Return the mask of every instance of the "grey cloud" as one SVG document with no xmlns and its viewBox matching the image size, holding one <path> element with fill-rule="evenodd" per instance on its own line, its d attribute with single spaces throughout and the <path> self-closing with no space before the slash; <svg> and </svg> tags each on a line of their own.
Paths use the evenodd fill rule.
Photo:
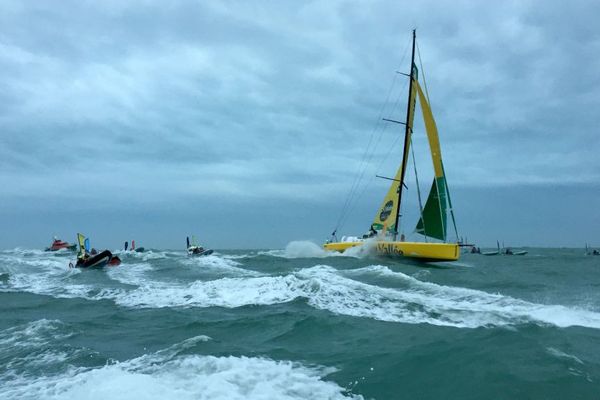
<svg viewBox="0 0 600 400">
<path fill-rule="evenodd" d="M 341 207 L 369 139 L 378 144 L 367 163 L 361 204 L 375 208 L 386 189 L 372 178 L 376 174 L 393 175 L 400 152 L 389 152 L 401 130 L 377 122 L 392 79 L 396 82 L 383 117 L 404 118 L 406 89 L 401 77 L 393 73 L 406 70 L 410 29 L 417 26 L 420 55 L 440 133 L 450 187 L 461 191 L 505 189 L 512 186 L 598 185 L 600 173 L 595 109 L 599 108 L 600 31 L 594 22 L 599 6 L 592 2 L 555 3 L 539 2 L 486 3 L 429 1 L 410 4 L 382 2 L 148 2 L 55 3 L 6 1 L 0 7 L 0 182 L 5 188 L 0 202 L 10 209 L 27 205 L 23 212 L 41 216 L 55 201 L 76 212 L 83 201 L 90 216 L 107 208 L 120 215 L 128 207 L 159 211 L 173 203 L 202 204 L 203 208 L 240 201 L 249 207 L 233 207 L 238 218 L 250 207 L 273 214 L 272 207 L 260 208 L 259 202 L 293 204 L 282 217 L 292 220 L 302 207 L 325 210 L 311 228 L 327 231 L 337 217 L 333 203 Z M 415 137 L 419 160 L 429 168 L 423 137 Z M 365 210 L 352 221 L 366 226 L 372 213 Z M 98 200 L 97 192 L 111 194 Z"/>
</svg>

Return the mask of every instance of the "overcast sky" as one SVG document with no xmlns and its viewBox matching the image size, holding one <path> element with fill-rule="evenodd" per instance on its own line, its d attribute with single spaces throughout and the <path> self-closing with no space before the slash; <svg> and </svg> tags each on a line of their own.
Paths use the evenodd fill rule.
<svg viewBox="0 0 600 400">
<path fill-rule="evenodd" d="M 461 236 L 482 245 L 492 245 L 498 239 L 512 245 L 583 246 L 586 241 L 600 246 L 600 49 L 600 2 L 588 1 L 412 1 L 238 1 L 1 1 L 0 13 L 0 248 L 44 246 L 54 233 L 72 242 L 78 230 L 89 235 L 96 246 L 114 248 L 130 238 L 147 247 L 182 248 L 186 235 L 196 234 L 207 246 L 217 248 L 282 247 L 291 240 L 310 239 L 321 243 L 333 229 L 358 171 L 364 171 L 359 190 L 341 233 L 358 234 L 367 229 L 388 185 L 373 175 L 393 175 L 401 157 L 401 126 L 381 123 L 381 117 L 404 119 L 407 81 L 395 71 L 407 71 L 411 29 L 416 28 L 423 71 L 439 130 L 446 172 Z M 431 169 L 424 133 L 417 122 L 415 148 L 422 189 L 429 189 Z M 410 178 L 403 230 L 411 232 L 417 219 L 414 178 Z"/>
</svg>

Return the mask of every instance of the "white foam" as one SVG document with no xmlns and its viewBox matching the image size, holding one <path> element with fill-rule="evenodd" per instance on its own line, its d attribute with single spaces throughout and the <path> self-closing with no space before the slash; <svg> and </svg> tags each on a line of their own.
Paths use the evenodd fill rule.
<svg viewBox="0 0 600 400">
<path fill-rule="evenodd" d="M 173 255 L 177 256 L 181 256 L 183 254 L 178 254 L 172 253 L 165 251 L 158 251 L 148 250 L 143 252 L 139 252 L 128 250 L 119 249 L 112 251 L 113 254 L 117 254 L 123 258 L 134 258 L 139 259 L 143 261 L 155 260 L 160 259 L 164 259 L 168 258 Z"/>
<path fill-rule="evenodd" d="M 131 307 L 150 307 L 154 308 L 171 307 L 211 307 L 215 306 L 233 308 L 249 305 L 265 305 L 281 303 L 290 301 L 302 295 L 302 291 L 296 289 L 295 280 L 293 276 L 279 277 L 226 278 L 209 281 L 197 281 L 187 285 L 172 284 L 168 285 L 147 285 L 121 295 L 114 299 L 120 305 Z"/>
<path fill-rule="evenodd" d="M 140 263 L 138 264 L 131 264 L 123 265 L 117 268 L 111 268 L 107 270 L 107 273 L 110 278 L 125 284 L 134 285 L 139 285 L 146 281 L 147 281 L 147 273 L 154 269 L 150 264 L 146 263 Z"/>
<path fill-rule="evenodd" d="M 600 313 L 552 305 L 541 305 L 501 295 L 470 289 L 451 287 L 420 281 L 410 276 L 389 270 L 386 266 L 371 266 L 349 271 L 338 271 L 328 266 L 318 266 L 300 270 L 290 275 L 246 278 L 225 278 L 206 282 L 198 281 L 188 285 L 146 286 L 119 295 L 114 299 L 118 304 L 131 307 L 209 307 L 216 306 L 232 308 L 248 305 L 266 305 L 288 302 L 298 298 L 306 298 L 309 305 L 338 314 L 371 318 L 384 321 L 408 323 L 427 323 L 436 325 L 472 328 L 483 326 L 501 326 L 532 322 L 555 325 L 561 327 L 577 325 L 600 329 Z M 344 276 L 355 276 L 361 274 L 377 274 L 401 283 L 401 288 L 384 288 L 360 282 Z"/>
<path fill-rule="evenodd" d="M 15 347 L 21 347 L 26 348 L 43 346 L 54 340 L 66 339 L 72 335 L 69 333 L 65 333 L 63 329 L 63 323 L 58 320 L 41 319 L 36 321 L 13 327 L 0 331 L 0 351 Z"/>
<path fill-rule="evenodd" d="M 395 289 L 377 288 L 371 292 L 389 300 L 395 300 L 402 304 L 413 304 L 416 308 L 411 312 L 411 317 L 424 318 L 420 321 L 440 325 L 447 325 L 473 328 L 481 326 L 495 325 L 499 326 L 533 322 L 555 325 L 559 327 L 581 326 L 600 329 L 600 314 L 589 310 L 559 305 L 545 305 L 533 303 L 499 294 L 492 294 L 478 290 L 440 285 L 419 280 L 399 272 L 391 271 L 387 266 L 372 266 L 353 271 L 355 272 L 374 272 L 387 277 L 403 281 L 407 289 Z M 387 316 L 379 315 L 378 319 L 389 320 L 403 319 L 402 315 L 392 310 L 391 314 Z M 354 273 L 350 271 L 345 273 Z"/>
<path fill-rule="evenodd" d="M 375 238 L 374 238 L 363 241 L 362 245 L 353 247 L 346 250 L 342 253 L 334 251 L 326 251 L 322 246 L 310 241 L 293 241 L 287 244 L 285 250 L 272 250 L 259 252 L 259 254 L 291 259 L 300 258 L 316 258 L 339 257 L 349 257 L 360 258 L 373 255 L 377 242 Z"/>
<path fill-rule="evenodd" d="M 325 251 L 322 247 L 310 241 L 292 241 L 287 244 L 285 250 L 272 250 L 259 252 L 258 254 L 291 259 L 300 258 L 322 258 L 336 256 L 340 256 L 341 253 Z"/>
<path fill-rule="evenodd" d="M 1 268 L 9 270 L 9 280 L 0 282 L 0 291 L 23 291 L 60 297 L 78 297 L 94 300 L 109 299 L 122 306 L 149 308 L 174 307 L 223 307 L 232 308 L 250 305 L 267 305 L 288 302 L 300 298 L 305 299 L 310 306 L 338 314 L 402 323 L 425 323 L 466 328 L 486 326 L 512 326 L 524 323 L 550 324 L 560 327 L 579 326 L 600 329 L 600 313 L 570 306 L 537 304 L 499 294 L 493 294 L 478 290 L 440 285 L 423 281 L 380 265 L 374 265 L 352 270 L 339 270 L 324 265 L 301 269 L 283 276 L 263 276 L 256 272 L 239 267 L 240 263 L 215 256 L 187 258 L 180 262 L 192 268 L 202 268 L 217 271 L 222 278 L 208 281 L 178 282 L 164 282 L 153 280 L 147 275 L 152 266 L 144 263 L 122 266 L 109 272 L 109 276 L 123 283 L 133 284 L 136 288 L 102 288 L 77 282 L 72 275 L 82 271 L 65 268 L 58 259 L 21 259 L 20 265 Z M 364 275 L 376 275 L 395 282 L 393 287 L 383 287 L 359 281 Z"/>
<path fill-rule="evenodd" d="M 260 251 L 258 252 L 252 252 L 245 254 L 218 254 L 221 258 L 233 260 L 240 259 L 253 258 L 265 253 L 264 251 Z"/>
<path fill-rule="evenodd" d="M 304 366 L 290 361 L 276 361 L 264 358 L 238 357 L 220 357 L 200 355 L 179 355 L 182 349 L 209 339 L 205 336 L 197 336 L 163 351 L 143 356 L 124 362 L 117 362 L 98 368 L 71 367 L 67 372 L 56 375 L 36 377 L 26 374 L 9 378 L 0 389 L 0 397 L 10 399 L 75 399 L 79 400 L 108 399 L 114 400 L 127 399 L 176 399 L 180 400 L 195 399 L 282 399 L 286 400 L 301 399 L 342 399 L 347 398 L 362 399 L 362 397 L 346 393 L 344 389 L 333 382 L 325 381 L 321 378 L 335 370 L 330 368 Z"/>
<path fill-rule="evenodd" d="M 181 264 L 197 268 L 208 269 L 235 276 L 258 276 L 263 275 L 259 272 L 239 267 L 243 264 L 236 261 L 212 254 L 207 256 L 199 256 L 187 257 L 180 261 Z"/>
<path fill-rule="evenodd" d="M 558 349 L 551 347 L 546 348 L 546 349 L 548 353 L 558 358 L 573 361 L 577 363 L 582 365 L 584 364 L 582 360 L 575 356 L 564 352 Z"/>
</svg>

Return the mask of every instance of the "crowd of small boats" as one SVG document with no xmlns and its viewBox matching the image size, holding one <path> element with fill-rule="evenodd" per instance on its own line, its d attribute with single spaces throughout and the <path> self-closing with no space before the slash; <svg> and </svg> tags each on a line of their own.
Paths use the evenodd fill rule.
<svg viewBox="0 0 600 400">
<path fill-rule="evenodd" d="M 90 246 L 90 239 L 79 232 L 77 235 L 77 243 L 68 243 L 56 237 L 54 237 L 51 245 L 44 250 L 49 252 L 62 250 L 74 252 L 77 251 L 77 259 L 68 265 L 72 268 L 99 268 L 107 266 L 117 266 L 121 264 L 121 258 L 107 249 L 100 251 Z M 186 251 L 189 256 L 206 256 L 213 253 L 213 249 L 207 249 L 197 243 L 195 236 L 192 236 L 192 241 L 186 236 Z M 145 251 L 145 247 L 136 247 L 135 239 L 130 242 L 124 241 L 123 252 L 130 252 L 141 253 Z"/>
<path fill-rule="evenodd" d="M 500 244 L 497 240 L 497 250 L 493 251 L 488 251 L 482 252 L 480 248 L 474 245 L 465 245 L 470 248 L 469 253 L 474 254 L 480 254 L 485 256 L 506 255 L 514 255 L 521 256 L 526 255 L 529 251 L 521 250 L 515 250 L 509 247 L 504 247 L 504 242 L 501 248 Z"/>
<path fill-rule="evenodd" d="M 515 250 L 509 247 L 504 247 L 504 243 L 501 248 L 499 242 L 497 242 L 497 249 L 492 251 L 486 251 L 482 252 L 480 248 L 472 244 L 462 245 L 463 246 L 470 250 L 464 251 L 467 253 L 474 254 L 478 254 L 486 256 L 505 255 L 513 255 L 522 256 L 528 254 L 528 251 L 524 250 Z M 597 249 L 590 248 L 586 243 L 585 248 L 585 255 L 589 255 L 594 256 L 600 255 L 600 251 Z"/>
</svg>

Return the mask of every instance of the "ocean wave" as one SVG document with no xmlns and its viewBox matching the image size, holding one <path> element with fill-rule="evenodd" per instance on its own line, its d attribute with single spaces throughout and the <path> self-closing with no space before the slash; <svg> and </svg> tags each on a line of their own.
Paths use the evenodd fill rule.
<svg viewBox="0 0 600 400">
<path fill-rule="evenodd" d="M 112 251 L 113 254 L 117 254 L 121 257 L 125 257 L 129 258 L 138 259 L 142 261 L 148 261 L 153 260 L 166 259 L 183 255 L 177 253 L 165 251 L 161 251 L 149 250 L 142 252 L 138 252 L 127 250 L 128 251 L 121 249 Z"/>
<path fill-rule="evenodd" d="M 229 273 L 230 275 L 241 276 L 258 276 L 262 275 L 260 272 L 240 267 L 242 264 L 229 258 L 224 258 L 215 254 L 211 255 L 199 257 L 186 257 L 179 261 L 182 264 L 187 266 L 207 268 L 221 272 Z"/>
<path fill-rule="evenodd" d="M 131 307 L 207 307 L 216 306 L 234 308 L 249 305 L 267 305 L 287 302 L 304 297 L 311 306 L 338 314 L 371 318 L 383 321 L 471 328 L 486 326 L 503 326 L 527 323 L 549 324 L 564 327 L 576 325 L 600 329 L 600 313 L 557 305 L 540 305 L 498 294 L 492 294 L 477 290 L 439 285 L 434 283 L 424 282 L 403 273 L 395 272 L 384 266 L 371 266 L 349 271 L 340 271 L 328 266 L 317 266 L 299 270 L 290 275 L 247 278 L 226 278 L 205 282 L 198 281 L 188 285 L 155 286 L 151 285 L 120 294 L 115 300 L 120 305 Z M 385 288 L 364 283 L 347 277 L 361 274 L 374 274 L 397 280 L 403 284 L 400 288 Z"/>
<path fill-rule="evenodd" d="M 177 260 L 184 265 L 217 271 L 219 275 L 192 281 L 157 281 L 147 274 L 154 268 L 146 263 L 127 265 L 107 271 L 111 279 L 136 287 L 131 288 L 110 286 L 110 280 L 101 286 L 86 279 L 76 279 L 81 270 L 64 268 L 60 262 L 52 259 L 22 260 L 22 266 L 28 266 L 35 261 L 41 270 L 27 272 L 28 268 L 9 268 L 8 279 L 0 280 L 0 291 L 22 291 L 62 298 L 80 297 L 90 300 L 110 300 L 121 306 L 136 308 L 192 307 L 216 307 L 234 308 L 252 305 L 268 305 L 288 302 L 304 298 L 309 306 L 337 314 L 392 322 L 472 328 L 491 326 L 511 326 L 530 323 L 560 327 L 579 326 L 600 329 L 600 313 L 571 306 L 538 304 L 500 294 L 488 293 L 480 290 L 441 285 L 417 279 L 424 276 L 413 276 L 390 270 L 387 266 L 373 265 L 351 270 L 338 270 L 330 266 L 322 265 L 299 269 L 280 276 L 265 275 L 242 267 L 238 262 L 214 256 Z M 362 282 L 366 277 L 378 277 L 394 283 L 392 288 Z M 82 274 L 81 278 L 87 278 L 88 274 Z"/>
<path fill-rule="evenodd" d="M 258 252 L 262 255 L 291 259 L 302 258 L 316 258 L 339 257 L 348 257 L 361 258 L 371 254 L 374 248 L 375 242 L 373 241 L 366 241 L 363 245 L 354 247 L 347 250 L 343 253 L 327 251 L 321 246 L 311 241 L 292 241 L 286 245 L 286 248 L 282 250 L 271 250 Z"/>
<path fill-rule="evenodd" d="M 67 369 L 58 373 L 36 376 L 31 373 L 4 373 L 0 377 L 4 384 L 0 387 L 0 397 L 8 399 L 139 399 L 264 399 L 268 398 L 287 399 L 304 399 L 325 398 L 330 399 L 363 398 L 348 392 L 335 383 L 321 379 L 336 370 L 318 366 L 305 366 L 297 362 L 272 360 L 267 358 L 182 354 L 188 349 L 211 338 L 201 335 L 189 339 L 163 350 L 122 362 L 112 362 L 100 367 L 83 367 L 69 364 Z M 57 363 L 64 364 L 64 358 L 44 359 L 50 369 Z"/>
<path fill-rule="evenodd" d="M 26 348 L 43 346 L 53 341 L 65 339 L 73 334 L 69 332 L 65 332 L 63 323 L 59 320 L 54 320 L 42 319 L 13 327 L 0 331 L 0 354 L 16 347 L 21 347 Z"/>
</svg>

